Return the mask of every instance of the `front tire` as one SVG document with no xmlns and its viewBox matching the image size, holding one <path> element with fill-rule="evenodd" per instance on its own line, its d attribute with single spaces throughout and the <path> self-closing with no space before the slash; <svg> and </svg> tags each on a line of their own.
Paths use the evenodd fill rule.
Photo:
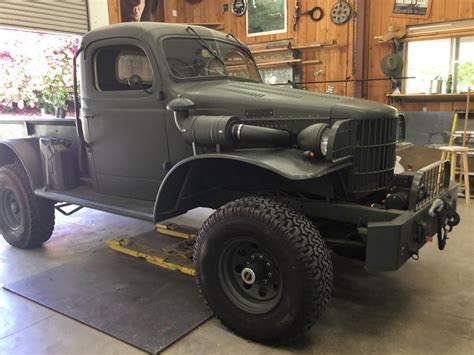
<svg viewBox="0 0 474 355">
<path fill-rule="evenodd" d="M 54 227 L 55 222 L 54 209 L 54 202 L 35 196 L 30 186 L 28 177 L 23 167 L 17 162 L 12 164 L 0 167 L 0 232 L 8 243 L 18 248 L 25 249 L 29 249 L 39 247 L 51 237 Z"/>
<path fill-rule="evenodd" d="M 270 199 L 258 197 L 248 197 L 231 202 L 221 207 L 205 221 L 195 242 L 194 263 L 198 287 L 210 307 L 223 324 L 239 335 L 260 342 L 272 344 L 289 342 L 305 333 L 320 317 L 330 297 L 332 289 L 333 270 L 329 251 L 315 226 L 304 216 L 281 203 Z"/>
</svg>

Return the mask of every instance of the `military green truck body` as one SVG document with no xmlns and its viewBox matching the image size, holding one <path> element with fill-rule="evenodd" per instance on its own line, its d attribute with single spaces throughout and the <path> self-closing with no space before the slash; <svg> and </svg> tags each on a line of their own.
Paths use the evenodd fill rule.
<svg viewBox="0 0 474 355">
<path fill-rule="evenodd" d="M 290 340 L 307 330 L 319 316 L 329 297 L 333 277 L 328 248 L 342 254 L 363 257 L 367 271 L 395 271 L 411 257 L 418 257 L 420 248 L 435 235 L 440 249 L 444 248 L 447 232 L 460 221 L 456 211 L 456 185 L 449 182 L 449 162 L 441 161 L 419 171 L 394 174 L 399 115 L 395 108 L 370 101 L 263 84 L 249 49 L 232 36 L 201 27 L 171 24 L 142 23 L 114 25 L 95 30 L 85 36 L 77 56 L 80 66 L 80 105 L 77 98 L 76 119 L 0 120 L 0 219 L 4 237 L 13 245 L 26 248 L 40 245 L 49 238 L 53 226 L 38 231 L 36 236 L 31 214 L 50 222 L 54 209 L 73 204 L 154 222 L 177 216 L 199 206 L 218 209 L 203 226 L 196 244 L 195 261 L 198 285 L 207 301 L 222 321 L 237 333 L 259 341 L 270 342 Z M 294 276 L 293 272 L 307 273 L 310 292 L 297 285 L 287 294 Z M 255 324 L 269 322 L 268 330 L 258 330 Z M 310 307 L 299 309 L 305 298 L 312 299 Z M 282 249 L 294 250 L 293 254 L 279 255 Z M 226 275 L 227 265 L 231 268 L 232 277 Z M 250 313 L 252 321 L 241 323 Z M 283 322 L 284 314 L 293 316 Z"/>
</svg>

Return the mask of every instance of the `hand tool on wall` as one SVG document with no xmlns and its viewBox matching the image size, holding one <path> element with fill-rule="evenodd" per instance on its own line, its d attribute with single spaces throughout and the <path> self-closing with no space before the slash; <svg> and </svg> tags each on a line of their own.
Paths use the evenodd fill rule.
<svg viewBox="0 0 474 355">
<path fill-rule="evenodd" d="M 317 6 L 315 6 L 311 9 L 303 11 L 304 12 L 301 11 L 300 0 L 297 0 L 295 4 L 293 19 L 293 28 L 296 32 L 297 26 L 299 21 L 302 16 L 309 15 L 312 20 L 316 22 L 321 20 L 322 19 L 324 15 L 324 11 L 321 7 Z"/>
<path fill-rule="evenodd" d="M 247 0 L 234 0 L 232 1 L 231 10 L 234 15 L 239 17 L 244 15 L 246 13 L 247 9 Z"/>
<path fill-rule="evenodd" d="M 350 3 L 346 0 L 338 0 L 333 6 L 330 13 L 332 22 L 338 25 L 341 25 L 347 22 L 351 17 L 355 15 L 355 13 Z"/>
</svg>

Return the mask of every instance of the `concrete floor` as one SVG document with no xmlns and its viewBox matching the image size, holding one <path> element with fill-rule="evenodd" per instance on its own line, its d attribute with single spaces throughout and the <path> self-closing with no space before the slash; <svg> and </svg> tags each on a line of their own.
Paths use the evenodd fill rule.
<svg viewBox="0 0 474 355">
<path fill-rule="evenodd" d="M 270 348 L 241 339 L 227 331 L 215 318 L 210 320 L 166 350 L 166 354 L 217 354 L 228 353 L 259 354 L 310 353 L 373 354 L 474 354 L 474 224 L 474 206 L 469 209 L 464 206 L 464 201 L 460 200 L 459 210 L 463 221 L 452 234 L 445 251 L 439 252 L 435 243 L 425 246 L 418 262 L 410 261 L 396 273 L 365 273 L 358 262 L 334 256 L 335 284 L 333 298 L 324 316 L 299 343 L 282 348 Z M 137 354 L 141 351 L 82 324 L 0 288 L 0 354 Z M 58 222 L 52 239 L 40 250 L 24 251 L 10 247 L 2 239 L 0 243 L 0 283 L 7 284 L 71 261 L 102 247 L 107 239 L 118 236 L 133 236 L 151 229 L 151 224 L 90 210 L 83 210 L 71 217 L 57 216 Z M 193 211 L 180 220 L 185 223 L 198 225 L 207 211 Z"/>
</svg>

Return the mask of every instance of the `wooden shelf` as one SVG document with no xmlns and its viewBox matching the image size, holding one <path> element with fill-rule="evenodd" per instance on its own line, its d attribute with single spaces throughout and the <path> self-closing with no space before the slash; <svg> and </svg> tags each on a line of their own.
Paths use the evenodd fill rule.
<svg viewBox="0 0 474 355">
<path fill-rule="evenodd" d="M 252 46 L 250 46 L 251 52 L 254 54 L 259 54 L 274 53 L 290 51 L 301 50 L 320 48 L 331 47 L 335 47 L 337 43 L 333 40 L 322 43 L 311 43 L 306 45 L 300 46 L 293 46 L 290 41 L 287 47 L 266 48 L 260 49 L 252 49 Z M 344 47 L 346 46 L 342 46 L 340 47 Z"/>
<path fill-rule="evenodd" d="M 454 94 L 399 94 L 395 95 L 389 94 L 385 96 L 396 101 L 424 102 L 432 101 L 437 102 L 444 102 L 463 101 L 467 101 L 467 93 L 463 93 L 461 94 L 458 93 Z M 472 96 L 472 91 L 471 94 Z"/>
<path fill-rule="evenodd" d="M 264 62 L 258 62 L 257 60 L 257 67 L 260 68 L 279 67 L 281 67 L 287 65 L 294 65 L 301 64 L 302 60 L 300 59 L 291 59 L 287 60 L 278 61 Z"/>
<path fill-rule="evenodd" d="M 291 46 L 291 49 L 297 50 L 301 50 L 319 48 L 330 47 L 334 47 L 336 46 L 336 42 L 335 40 L 331 40 L 323 43 L 310 43 L 305 45 L 295 46 Z M 340 47 L 344 47 L 346 46 L 342 46 Z"/>
<path fill-rule="evenodd" d="M 290 52 L 291 50 L 290 48 L 286 47 L 278 47 L 278 48 L 260 49 L 253 50 L 251 49 L 252 54 L 256 55 L 261 54 L 273 53 L 286 52 Z"/>
</svg>

